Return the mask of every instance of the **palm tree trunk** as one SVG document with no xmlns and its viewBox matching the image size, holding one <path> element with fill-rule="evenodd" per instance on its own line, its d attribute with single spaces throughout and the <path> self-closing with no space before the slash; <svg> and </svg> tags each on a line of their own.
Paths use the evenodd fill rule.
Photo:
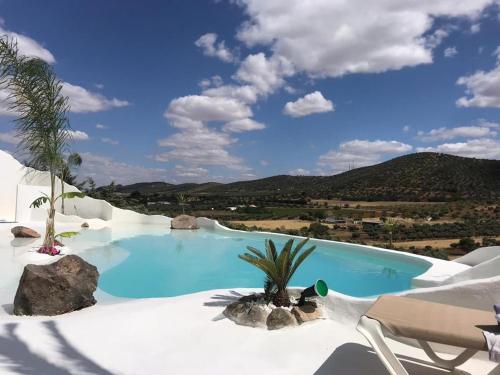
<svg viewBox="0 0 500 375">
<path fill-rule="evenodd" d="M 62 172 L 61 175 L 61 207 L 61 211 L 64 216 L 65 212 L 65 208 L 64 201 L 65 203 L 64 194 L 64 184 L 65 186 L 64 179 L 64 172 Z"/>
<path fill-rule="evenodd" d="M 48 217 L 46 223 L 46 230 L 43 245 L 43 247 L 49 247 L 49 248 L 54 246 L 54 241 L 55 231 L 54 227 L 55 211 L 55 175 L 52 171 L 50 176 L 51 182 L 51 188 Z"/>
<path fill-rule="evenodd" d="M 288 293 L 286 289 L 278 289 L 273 298 L 273 304 L 278 307 L 284 306 L 286 307 L 290 305 L 290 301 Z"/>
</svg>

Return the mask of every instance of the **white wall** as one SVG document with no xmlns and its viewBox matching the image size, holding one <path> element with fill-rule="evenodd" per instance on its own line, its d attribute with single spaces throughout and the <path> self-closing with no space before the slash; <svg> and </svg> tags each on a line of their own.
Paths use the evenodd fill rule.
<svg viewBox="0 0 500 375">
<path fill-rule="evenodd" d="M 25 167 L 9 154 L 0 150 L 0 220 L 13 221 L 44 221 L 46 217 L 46 211 L 48 204 L 43 205 L 40 209 L 34 209 L 29 207 L 33 201 L 44 193 L 49 194 L 50 178 L 48 172 L 41 172 Z M 159 224 L 169 225 L 170 218 L 158 215 L 143 215 L 133 211 L 116 208 L 107 202 L 89 197 L 65 199 L 65 215 L 57 215 L 56 222 L 75 221 L 74 215 L 84 219 L 91 219 L 95 218 L 107 221 L 126 223 Z M 65 184 L 65 192 L 80 191 L 73 186 Z M 56 195 L 61 193 L 61 185 L 57 178 L 56 187 Z M 61 201 L 57 202 L 56 209 L 61 212 Z"/>
</svg>

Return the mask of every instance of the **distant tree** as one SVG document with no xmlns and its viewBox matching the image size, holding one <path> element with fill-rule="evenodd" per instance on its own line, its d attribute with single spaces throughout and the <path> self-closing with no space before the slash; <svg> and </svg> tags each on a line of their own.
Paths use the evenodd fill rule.
<svg viewBox="0 0 500 375">
<path fill-rule="evenodd" d="M 389 245 L 392 249 L 393 243 L 393 232 L 396 225 L 396 223 L 395 219 L 389 217 L 385 219 L 384 223 L 384 227 L 385 229 L 389 235 Z"/>
</svg>

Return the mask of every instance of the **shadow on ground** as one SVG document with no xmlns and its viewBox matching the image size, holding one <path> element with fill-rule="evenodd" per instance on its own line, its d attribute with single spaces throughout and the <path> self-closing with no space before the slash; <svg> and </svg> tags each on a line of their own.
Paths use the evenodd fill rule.
<svg viewBox="0 0 500 375">
<path fill-rule="evenodd" d="M 206 302 L 204 304 L 205 306 L 220 307 L 224 307 L 232 303 L 237 301 L 242 297 L 245 295 L 232 290 L 230 290 L 228 295 L 216 294 L 210 298 L 214 301 Z"/>
<path fill-rule="evenodd" d="M 4 325 L 4 333 L 0 335 L 0 371 L 3 369 L 13 373 L 29 375 L 68 375 L 76 373 L 84 373 L 100 375 L 111 375 L 112 373 L 103 368 L 81 353 L 65 339 L 57 327 L 56 323 L 52 321 L 48 321 L 42 323 L 55 341 L 54 351 L 58 351 L 64 358 L 65 362 L 70 363 L 71 371 L 66 367 L 62 367 L 49 361 L 43 356 L 31 350 L 29 346 L 16 334 L 18 323 L 11 323 Z"/>
<path fill-rule="evenodd" d="M 338 347 L 329 357 L 315 373 L 315 375 L 337 374 L 348 375 L 370 374 L 371 375 L 386 375 L 387 371 L 374 351 L 370 348 L 361 344 L 347 343 Z M 424 361 L 421 361 L 414 358 L 398 355 L 398 357 L 408 372 L 413 375 L 442 375 L 449 374 L 448 371 L 426 366 Z"/>
</svg>

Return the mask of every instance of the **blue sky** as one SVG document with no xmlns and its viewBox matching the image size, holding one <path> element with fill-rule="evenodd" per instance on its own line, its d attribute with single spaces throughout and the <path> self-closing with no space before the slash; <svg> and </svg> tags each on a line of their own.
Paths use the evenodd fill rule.
<svg viewBox="0 0 500 375">
<path fill-rule="evenodd" d="M 394 0 L 381 2 L 322 0 L 150 1 L 146 4 L 135 1 L 52 1 L 0 0 L 1 33 L 18 39 L 21 52 L 42 58 L 51 63 L 62 81 L 71 105 L 70 122 L 75 132 L 72 148 L 82 154 L 84 161 L 79 177 L 92 176 L 100 185 L 115 180 L 120 183 L 163 180 L 169 182 L 233 181 L 282 174 L 332 174 L 386 160 L 399 155 L 427 150 L 472 157 L 500 159 L 500 34 L 500 7 L 497 0 L 423 0 L 418 2 Z M 0 148 L 15 153 L 17 139 L 12 130 L 14 116 L 0 107 Z"/>
</svg>

